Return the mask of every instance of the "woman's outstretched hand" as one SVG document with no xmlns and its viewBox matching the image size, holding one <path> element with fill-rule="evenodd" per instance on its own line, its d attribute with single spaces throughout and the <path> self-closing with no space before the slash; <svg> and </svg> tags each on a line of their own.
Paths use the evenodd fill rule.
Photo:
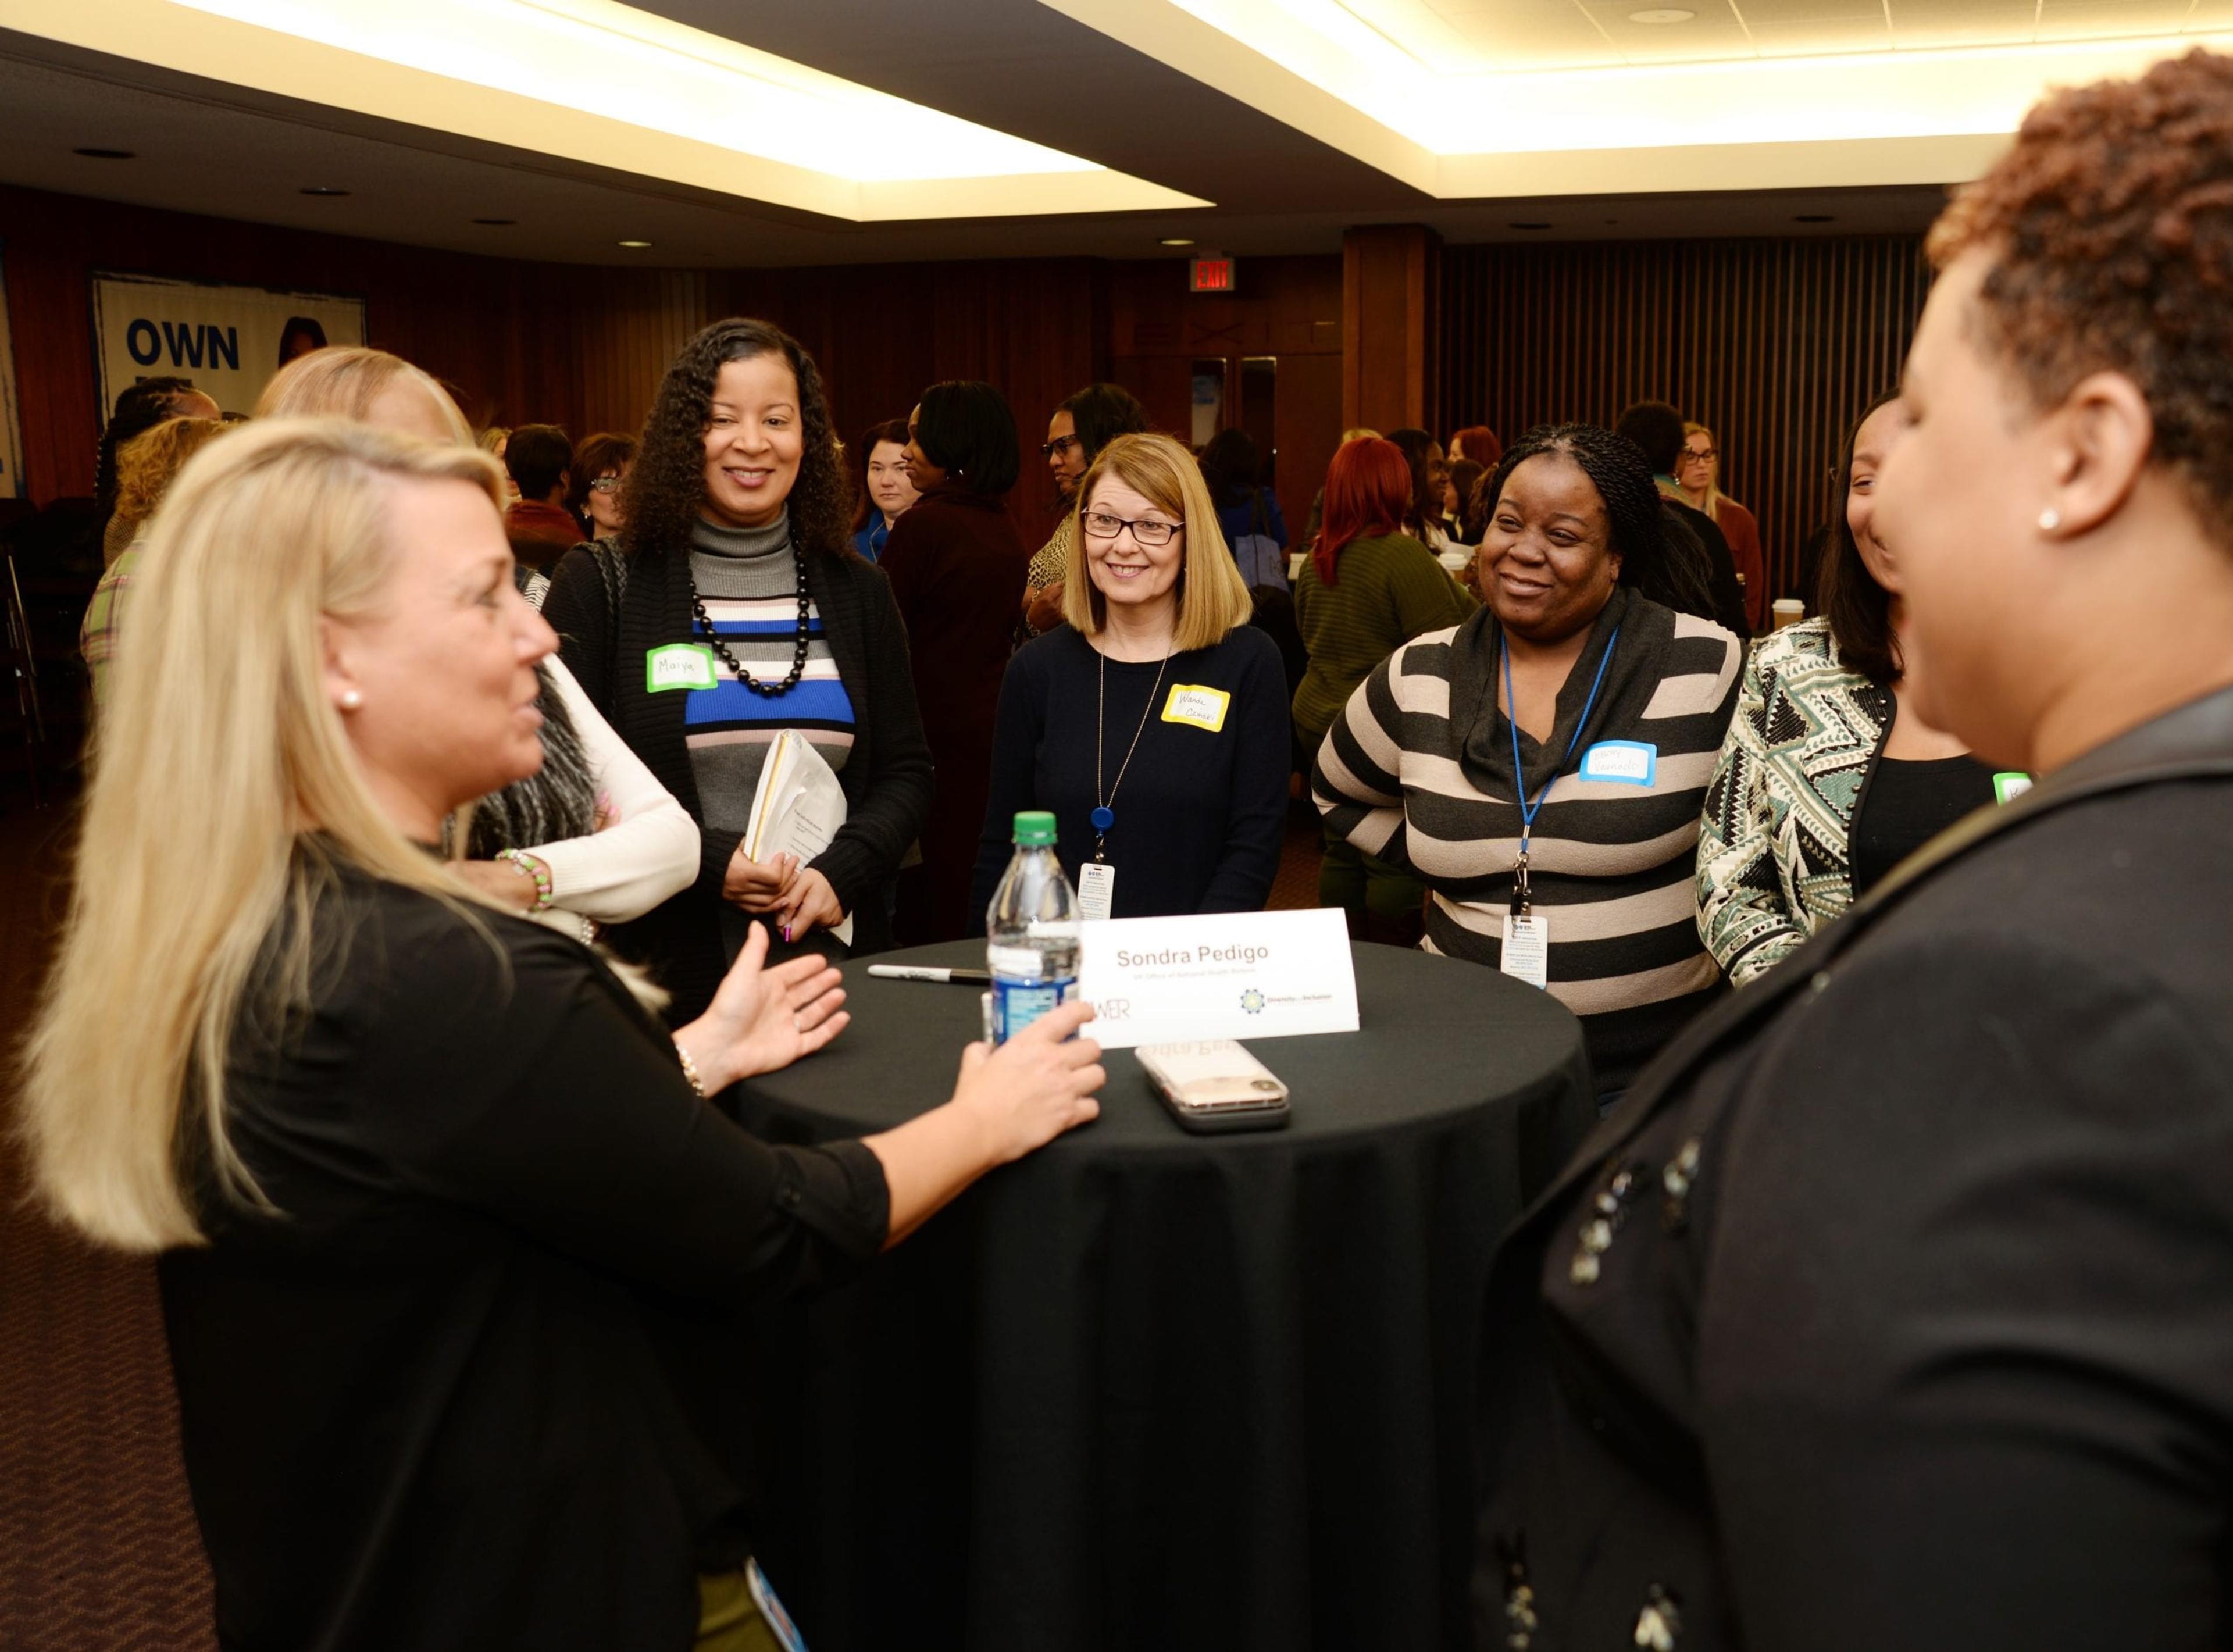
<svg viewBox="0 0 2233 1652">
<path fill-rule="evenodd" d="M 764 966 L 769 944 L 765 927 L 756 923 L 704 1015 L 676 1031 L 674 1041 L 688 1052 L 709 1095 L 742 1078 L 778 1070 L 827 1045 L 849 1022 L 839 972 L 819 955 L 805 956 L 771 968 Z"/>
<path fill-rule="evenodd" d="M 1094 1118 L 1100 1111 L 1094 1095 L 1106 1081 L 1097 1044 L 1076 1034 L 1094 1012 L 1089 1005 L 1074 1001 L 1045 1015 L 996 1050 L 974 1043 L 964 1051 L 958 1083 L 950 1102 L 889 1131 L 865 1140 L 885 1169 L 889 1213 L 886 1246 L 898 1243 L 985 1172 L 1024 1156 L 1068 1129 Z"/>
<path fill-rule="evenodd" d="M 979 1042 L 964 1050 L 953 1103 L 974 1114 L 987 1131 L 987 1143 L 995 1162 L 1007 1162 L 1028 1154 L 1065 1131 L 1097 1116 L 1099 1108 L 1095 1095 L 1106 1081 L 1097 1043 L 1076 1035 L 1094 1013 L 1090 1005 L 1074 1000 L 1048 1013 L 996 1049 Z"/>
</svg>

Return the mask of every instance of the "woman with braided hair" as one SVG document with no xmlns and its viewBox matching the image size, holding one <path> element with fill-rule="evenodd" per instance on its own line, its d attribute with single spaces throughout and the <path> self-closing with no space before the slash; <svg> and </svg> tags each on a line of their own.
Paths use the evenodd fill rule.
<svg viewBox="0 0 2233 1652">
<path fill-rule="evenodd" d="M 767 921 L 780 959 L 803 946 L 842 958 L 849 948 L 833 932 L 852 919 L 850 953 L 882 950 L 891 943 L 884 889 L 922 826 L 933 782 L 900 616 L 885 575 L 850 546 L 854 485 L 843 465 L 817 366 L 795 339 L 765 322 L 733 318 L 711 324 L 686 344 L 661 383 L 622 492 L 623 530 L 618 539 L 572 550 L 557 567 L 543 611 L 561 636 L 563 659 L 598 709 L 695 821 L 700 837 L 697 878 L 689 888 L 608 938 L 617 952 L 648 965 L 674 998 L 667 1014 L 685 1020 L 703 1009 L 758 917 Z M 783 854 L 756 862 L 742 849 L 752 803 L 771 742 L 796 729 L 838 775 L 849 812 L 829 847 L 807 864 Z"/>
<path fill-rule="evenodd" d="M 1485 608 L 1456 628 L 1425 634 L 1397 649 L 1353 693 L 1319 748 L 1312 786 L 1331 834 L 1420 878 L 1429 888 L 1424 947 L 1494 967 L 1549 991 L 1581 1017 L 1601 1098 L 1610 1098 L 1708 999 L 1720 972 L 1697 937 L 1690 876 L 1703 795 L 1736 694 L 1743 650 L 1730 633 L 1677 607 L 1696 591 L 1696 564 L 1670 543 L 1650 468 L 1631 442 L 1596 426 L 1567 425 L 1533 429 L 1507 452 L 1483 490 L 1490 505 L 1479 560 Z"/>
</svg>

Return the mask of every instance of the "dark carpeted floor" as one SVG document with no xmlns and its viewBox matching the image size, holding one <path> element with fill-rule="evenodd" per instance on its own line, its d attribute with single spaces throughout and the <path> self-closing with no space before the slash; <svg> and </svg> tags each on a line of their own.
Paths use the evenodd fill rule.
<svg viewBox="0 0 2233 1652">
<path fill-rule="evenodd" d="M 179 1465 L 176 1408 L 149 1260 L 99 1252 L 66 1235 L 29 1206 L 15 1141 L 15 1060 L 61 902 L 61 865 L 69 815 L 66 804 L 36 812 L 13 803 L 0 816 L 0 1033 L 6 1052 L 0 1096 L 8 1140 L 0 1146 L 0 1646 L 14 1652 L 192 1652 L 213 1646 L 210 1585 Z"/>
</svg>

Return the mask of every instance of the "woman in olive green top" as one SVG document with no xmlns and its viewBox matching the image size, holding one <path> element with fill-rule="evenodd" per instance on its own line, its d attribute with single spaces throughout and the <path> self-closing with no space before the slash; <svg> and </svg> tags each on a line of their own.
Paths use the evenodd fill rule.
<svg viewBox="0 0 2233 1652">
<path fill-rule="evenodd" d="M 1475 597 L 1455 583 L 1426 546 L 1399 530 L 1412 500 L 1412 472 L 1400 448 L 1383 439 L 1368 438 L 1345 443 L 1332 459 L 1325 491 L 1324 526 L 1295 590 L 1297 621 L 1308 655 L 1308 668 L 1292 699 L 1292 721 L 1305 765 L 1356 690 L 1393 651 L 1420 634 L 1457 626 L 1479 607 Z M 1425 889 L 1416 879 L 1329 835 L 1320 871 L 1319 903 L 1344 908 L 1354 936 L 1402 945 L 1416 944 Z"/>
</svg>

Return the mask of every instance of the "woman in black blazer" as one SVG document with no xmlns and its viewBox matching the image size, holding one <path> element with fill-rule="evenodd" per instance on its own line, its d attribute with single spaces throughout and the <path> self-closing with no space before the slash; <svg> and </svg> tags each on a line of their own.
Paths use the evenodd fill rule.
<svg viewBox="0 0 2233 1652">
<path fill-rule="evenodd" d="M 768 919 L 779 945 L 847 955 L 833 932 L 850 916 L 854 954 L 890 946 L 887 888 L 921 829 L 932 796 L 932 764 L 917 709 L 903 628 L 884 575 L 849 547 L 850 491 L 816 365 L 793 338 L 765 322 L 731 319 L 706 328 L 686 346 L 661 383 L 624 489 L 625 531 L 618 547 L 578 547 L 559 564 L 543 612 L 562 637 L 563 659 L 606 718 L 699 823 L 703 842 L 697 882 L 641 920 L 611 932 L 615 948 L 651 965 L 683 1019 L 702 1007 L 756 916 Z M 828 849 L 804 866 L 782 856 L 755 863 L 740 848 L 762 758 L 782 730 L 797 728 L 839 774 L 849 816 Z"/>
<path fill-rule="evenodd" d="M 1701 1018 L 1657 1061 L 1506 1244 L 1490 1288 L 1481 1422 L 1486 1479 L 1474 1574 L 1477 1647 L 1939 1650 L 2223 1647 L 2233 1598 L 2233 59 L 2195 53 L 2129 81 L 2060 94 L 2029 117 L 2012 152 L 1942 217 L 1930 244 L 1939 270 L 1902 386 L 1911 426 L 1880 472 L 1876 523 L 1901 560 L 1915 648 L 1930 661 L 1926 714 L 1997 764 L 2043 777 L 2029 795 L 1957 825 L 1770 975 Z"/>
</svg>

